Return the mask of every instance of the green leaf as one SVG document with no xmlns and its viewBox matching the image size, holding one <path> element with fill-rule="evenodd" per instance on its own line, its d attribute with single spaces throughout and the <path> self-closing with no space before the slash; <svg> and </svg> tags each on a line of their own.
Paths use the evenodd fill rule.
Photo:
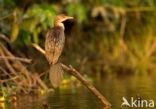
<svg viewBox="0 0 156 109">
<path fill-rule="evenodd" d="M 31 43 L 30 33 L 24 30 L 21 30 L 19 33 L 19 35 L 16 41 L 15 42 L 16 44 L 21 45 L 25 44 L 26 45 L 30 45 Z"/>
<path fill-rule="evenodd" d="M 74 4 L 69 4 L 66 9 L 69 16 L 76 16 L 78 20 L 78 23 L 82 23 L 83 21 L 87 20 L 87 15 L 86 17 L 87 13 L 86 10 L 87 10 L 84 5 L 83 5 L 79 3 L 72 3 Z"/>
</svg>

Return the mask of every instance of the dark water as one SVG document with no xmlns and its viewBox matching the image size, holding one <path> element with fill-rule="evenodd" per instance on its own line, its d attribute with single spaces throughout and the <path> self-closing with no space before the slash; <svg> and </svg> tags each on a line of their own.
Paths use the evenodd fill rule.
<svg viewBox="0 0 156 109">
<path fill-rule="evenodd" d="M 133 96 L 135 100 L 136 97 L 141 97 L 141 99 L 152 100 L 156 101 L 156 77 L 154 76 L 149 76 L 145 75 L 143 76 L 139 76 L 121 77 L 109 76 L 102 79 L 99 79 L 93 83 L 96 85 L 96 86 L 101 92 L 110 102 L 112 104 L 111 109 L 156 109 L 156 105 L 155 108 L 134 108 L 121 107 L 122 100 L 122 96 L 128 99 L 129 101 Z M 18 97 L 17 103 L 15 104 L 8 104 L 4 106 L 5 108 L 3 109 L 103 109 L 100 102 L 98 100 L 93 94 L 88 91 L 89 90 L 82 86 L 81 87 L 75 88 L 64 88 L 60 90 L 58 90 L 53 94 L 47 94 L 49 95 L 43 97 L 23 96 Z"/>
</svg>

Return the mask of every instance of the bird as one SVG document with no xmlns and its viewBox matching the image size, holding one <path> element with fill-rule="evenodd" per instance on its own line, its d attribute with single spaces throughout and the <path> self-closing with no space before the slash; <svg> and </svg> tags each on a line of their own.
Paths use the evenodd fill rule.
<svg viewBox="0 0 156 109">
<path fill-rule="evenodd" d="M 63 77 L 63 70 L 61 66 L 61 63 L 59 62 L 58 61 L 61 54 L 63 50 L 65 42 L 65 32 L 64 34 L 65 27 L 63 23 L 65 21 L 71 19 L 73 19 L 73 17 L 67 16 L 63 14 L 59 14 L 61 15 L 57 15 L 54 19 L 54 27 L 49 29 L 46 34 L 45 43 L 45 54 L 46 58 L 49 63 L 50 67 L 49 72 L 49 78 L 51 83 L 53 87 L 53 88 L 57 88 L 59 85 Z"/>
</svg>

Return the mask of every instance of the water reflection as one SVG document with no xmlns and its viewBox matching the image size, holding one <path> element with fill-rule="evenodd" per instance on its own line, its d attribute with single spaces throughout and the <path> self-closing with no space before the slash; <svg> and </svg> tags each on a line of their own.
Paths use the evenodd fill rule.
<svg viewBox="0 0 156 109">
<path fill-rule="evenodd" d="M 84 87 L 82 86 L 83 87 L 75 88 L 67 88 L 59 90 L 57 90 L 54 94 L 50 94 L 50 93 L 46 96 L 29 96 L 31 95 L 24 96 L 20 96 L 20 94 L 17 98 L 17 102 L 14 104 L 7 104 L 4 109 L 53 109 L 102 109 L 108 109 L 108 107 L 103 108 L 97 98 Z M 109 76 L 95 82 L 96 86 L 102 93 L 110 102 L 112 104 L 111 109 L 128 109 L 123 107 L 121 108 L 122 98 L 123 96 L 129 100 L 131 96 L 132 97 L 135 97 L 134 98 L 138 96 L 144 99 L 152 99 L 156 102 L 156 83 L 155 78 L 156 77 L 144 75 L 146 76 L 141 76 L 121 77 Z"/>
</svg>

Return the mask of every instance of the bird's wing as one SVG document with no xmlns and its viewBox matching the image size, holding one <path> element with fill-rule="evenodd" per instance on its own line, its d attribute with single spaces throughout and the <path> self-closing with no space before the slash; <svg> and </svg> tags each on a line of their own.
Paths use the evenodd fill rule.
<svg viewBox="0 0 156 109">
<path fill-rule="evenodd" d="M 54 29 L 49 30 L 46 36 L 45 47 L 46 57 L 50 64 L 54 64 L 57 63 L 58 60 L 62 52 L 64 45 L 65 40 L 64 31 L 62 29 L 56 28 L 58 29 L 52 28 Z"/>
</svg>

